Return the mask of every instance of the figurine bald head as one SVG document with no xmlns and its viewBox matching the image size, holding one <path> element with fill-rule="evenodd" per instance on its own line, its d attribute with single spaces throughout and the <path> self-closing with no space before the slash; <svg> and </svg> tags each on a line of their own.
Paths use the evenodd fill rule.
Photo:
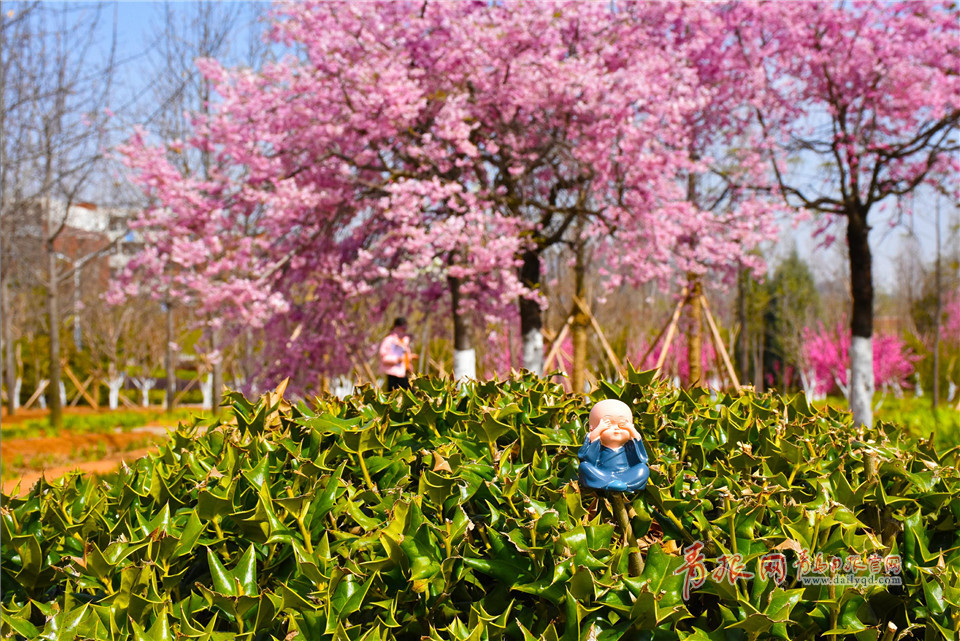
<svg viewBox="0 0 960 641">
<path fill-rule="evenodd" d="M 649 476 L 648 457 L 640 435 L 634 426 L 631 409 L 626 403 L 615 399 L 607 399 L 596 403 L 589 414 L 590 429 L 585 442 L 578 452 L 580 463 L 578 472 L 581 485 L 591 489 L 607 491 L 636 491 L 645 488 Z"/>
<path fill-rule="evenodd" d="M 602 445 L 609 448 L 614 449 L 621 447 L 635 436 L 633 425 L 632 413 L 628 405 L 620 400 L 612 399 L 598 401 L 592 409 L 589 416 L 590 434 L 593 441 L 598 435 Z"/>
</svg>

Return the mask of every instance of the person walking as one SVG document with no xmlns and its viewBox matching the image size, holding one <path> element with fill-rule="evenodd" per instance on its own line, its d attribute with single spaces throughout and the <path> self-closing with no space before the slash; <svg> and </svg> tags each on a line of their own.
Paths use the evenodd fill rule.
<svg viewBox="0 0 960 641">
<path fill-rule="evenodd" d="M 400 388 L 409 389 L 409 381 L 408 377 L 411 371 L 411 360 L 417 356 L 411 353 L 410 344 L 410 338 L 407 334 L 407 325 L 405 317 L 399 317 L 394 320 L 392 331 L 382 340 L 379 351 L 381 366 L 386 377 L 386 387 L 388 392 Z"/>
</svg>

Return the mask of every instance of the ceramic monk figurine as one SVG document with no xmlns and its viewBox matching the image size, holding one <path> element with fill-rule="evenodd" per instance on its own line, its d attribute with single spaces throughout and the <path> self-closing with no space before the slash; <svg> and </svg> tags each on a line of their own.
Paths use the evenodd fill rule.
<svg viewBox="0 0 960 641">
<path fill-rule="evenodd" d="M 598 402 L 592 409 L 589 416 L 590 430 L 583 445 L 577 453 L 580 461 L 579 476 L 581 485 L 597 490 L 622 491 L 643 490 L 649 477 L 648 456 L 639 434 L 633 424 L 632 414 L 628 405 L 619 400 L 608 399 Z"/>
</svg>

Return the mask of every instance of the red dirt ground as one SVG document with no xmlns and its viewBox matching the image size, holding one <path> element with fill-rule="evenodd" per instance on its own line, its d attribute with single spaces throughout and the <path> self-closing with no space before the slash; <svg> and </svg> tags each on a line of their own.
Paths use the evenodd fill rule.
<svg viewBox="0 0 960 641">
<path fill-rule="evenodd" d="M 122 461 L 131 462 L 157 449 L 145 446 L 152 439 L 162 438 L 168 428 L 159 426 L 149 426 L 124 432 L 75 434 L 65 430 L 55 437 L 18 439 L 4 438 L 0 444 L 0 462 L 5 470 L 13 469 L 19 477 L 2 480 L 2 492 L 9 495 L 20 484 L 18 495 L 24 493 L 43 475 L 50 481 L 75 470 L 87 473 L 109 473 L 117 469 Z M 1 421 L 5 424 L 14 424 L 30 419 L 46 418 L 48 410 L 18 410 L 16 416 L 10 417 L 3 413 Z M 90 408 L 65 408 L 65 414 L 87 414 L 104 413 Z M 94 456 L 97 460 L 87 460 Z M 145 412 L 152 410 L 144 408 Z"/>
<path fill-rule="evenodd" d="M 130 463 L 157 450 L 157 447 L 133 450 L 128 452 L 116 452 L 96 461 L 82 462 L 52 467 L 41 470 L 24 473 L 20 478 L 8 479 L 2 482 L 2 492 L 7 495 L 24 495 L 42 475 L 49 480 L 56 479 L 75 470 L 85 474 L 108 474 L 118 469 L 122 462 Z"/>
</svg>

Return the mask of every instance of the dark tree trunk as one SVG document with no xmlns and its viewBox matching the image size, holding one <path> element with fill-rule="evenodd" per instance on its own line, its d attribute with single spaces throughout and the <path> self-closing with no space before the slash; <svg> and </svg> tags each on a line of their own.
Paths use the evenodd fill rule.
<svg viewBox="0 0 960 641">
<path fill-rule="evenodd" d="M 688 388 L 702 386 L 703 382 L 702 355 L 702 317 L 703 313 L 701 304 L 702 286 L 701 281 L 694 275 L 688 277 L 689 289 L 690 328 L 688 338 L 688 355 L 689 373 Z"/>
<path fill-rule="evenodd" d="M 941 235 L 940 230 L 940 200 L 938 195 L 936 207 L 936 252 L 935 275 L 936 303 L 935 307 L 934 324 L 933 369 L 932 404 L 933 409 L 937 408 L 940 395 L 940 355 L 941 333 L 940 329 L 942 317 L 943 298 L 942 291 Z"/>
<path fill-rule="evenodd" d="M 448 283 L 451 299 L 451 312 L 453 323 L 454 369 L 454 378 L 458 380 L 466 378 L 476 378 L 476 361 L 471 342 L 468 319 L 464 315 L 461 307 L 462 299 L 460 288 L 460 279 L 453 277 L 448 277 Z"/>
<path fill-rule="evenodd" d="M 519 304 L 521 338 L 523 346 L 523 367 L 528 370 L 537 374 L 542 374 L 543 364 L 542 316 L 540 307 L 537 301 L 521 298 Z M 540 255 L 537 249 L 529 249 L 523 253 L 520 279 L 523 285 L 533 291 L 538 291 L 540 284 L 540 274 L 541 270 Z"/>
<path fill-rule="evenodd" d="M 451 298 L 451 308 L 453 323 L 453 342 L 455 350 L 467 350 L 471 348 L 467 319 L 462 315 L 461 304 L 460 279 L 452 277 L 448 277 L 448 282 Z"/>
<path fill-rule="evenodd" d="M 848 213 L 847 230 L 852 300 L 851 330 L 852 338 L 850 353 L 851 364 L 850 387 L 850 404 L 855 424 L 872 426 L 872 404 L 874 388 L 872 343 L 873 311 L 872 258 L 868 240 L 867 210 L 858 206 Z"/>
<path fill-rule="evenodd" d="M 221 348 L 221 343 L 219 333 L 219 329 L 213 328 L 211 331 L 211 347 L 214 354 L 214 358 L 211 375 L 212 379 L 211 402 L 211 408 L 214 416 L 219 416 L 223 393 L 223 355 L 219 353 Z"/>
<path fill-rule="evenodd" d="M 61 372 L 60 359 L 60 338 L 58 289 L 57 257 L 52 240 L 48 240 L 46 250 L 48 262 L 47 281 L 48 279 L 47 298 L 49 333 L 49 376 L 50 382 L 48 390 L 49 421 L 51 428 L 58 429 L 62 426 L 62 405 L 60 393 Z"/>
<path fill-rule="evenodd" d="M 758 393 L 762 393 L 765 388 L 765 355 L 764 351 L 765 343 L 765 331 L 756 337 L 756 350 L 754 368 L 754 380 L 755 388 Z"/>
<path fill-rule="evenodd" d="M 14 416 L 20 403 L 17 397 L 17 387 L 16 383 L 17 373 L 15 351 L 15 346 L 12 336 L 11 304 L 8 279 L 4 276 L 0 291 L 0 295 L 2 303 L 2 311 L 0 311 L 0 322 L 2 322 L 3 343 L 4 347 L 4 381 L 7 387 L 7 416 Z"/>
<path fill-rule="evenodd" d="M 166 375 L 167 381 L 166 388 L 167 392 L 166 397 L 166 412 L 173 412 L 176 407 L 177 381 L 176 370 L 176 359 L 174 349 L 174 321 L 172 304 L 169 301 L 166 306 L 166 338 L 167 342 L 166 351 Z"/>
<path fill-rule="evenodd" d="M 747 310 L 746 289 L 746 270 L 741 268 L 738 280 L 738 313 L 740 328 L 738 339 L 738 363 L 740 380 L 743 381 L 749 380 L 749 343 Z"/>
<path fill-rule="evenodd" d="M 571 325 L 571 329 L 573 348 L 573 359 L 571 377 L 571 385 L 574 393 L 583 393 L 585 389 L 589 318 L 580 305 L 575 305 Z M 579 301 L 585 301 L 586 296 L 585 287 L 585 278 L 584 249 L 581 242 L 576 249 L 575 280 L 575 295 Z"/>
</svg>

